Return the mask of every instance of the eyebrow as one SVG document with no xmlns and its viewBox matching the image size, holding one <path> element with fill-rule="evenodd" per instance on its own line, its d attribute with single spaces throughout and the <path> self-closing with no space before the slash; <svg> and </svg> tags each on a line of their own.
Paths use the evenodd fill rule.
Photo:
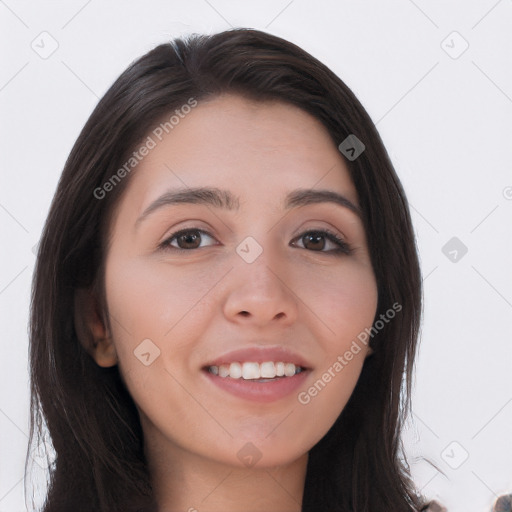
<svg viewBox="0 0 512 512">
<path fill-rule="evenodd" d="M 240 200 L 229 191 L 216 188 L 204 187 L 196 187 L 169 191 L 160 196 L 147 207 L 137 220 L 135 225 L 137 226 L 152 213 L 161 208 L 166 206 L 178 204 L 189 204 L 204 205 L 231 211 L 238 211 L 240 207 Z M 361 209 L 343 195 L 329 190 L 298 189 L 289 193 L 285 198 L 284 203 L 284 209 L 287 210 L 312 204 L 325 203 L 333 203 L 348 209 L 361 218 Z"/>
</svg>

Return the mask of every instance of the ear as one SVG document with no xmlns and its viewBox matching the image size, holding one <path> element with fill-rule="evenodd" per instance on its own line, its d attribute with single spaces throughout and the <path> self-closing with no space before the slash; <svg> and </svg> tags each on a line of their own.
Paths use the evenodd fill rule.
<svg viewBox="0 0 512 512">
<path fill-rule="evenodd" d="M 85 349 L 100 367 L 110 367 L 116 365 L 118 361 L 117 355 L 111 334 L 108 330 L 101 314 L 98 301 L 92 292 L 88 289 L 81 288 L 75 290 L 74 301 L 74 313 L 75 331 L 80 342 Z"/>
</svg>

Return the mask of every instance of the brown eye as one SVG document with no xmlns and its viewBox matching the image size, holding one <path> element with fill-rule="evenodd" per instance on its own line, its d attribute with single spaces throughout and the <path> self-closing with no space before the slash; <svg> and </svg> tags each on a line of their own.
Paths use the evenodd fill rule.
<svg viewBox="0 0 512 512">
<path fill-rule="evenodd" d="M 318 233 L 314 233 L 312 234 L 307 234 L 302 236 L 303 243 L 306 249 L 315 250 L 323 250 L 325 247 L 325 238 L 322 234 Z"/>
<path fill-rule="evenodd" d="M 201 241 L 201 237 L 200 233 L 188 232 L 190 233 L 183 234 L 177 237 L 176 240 L 179 248 L 184 249 L 194 249 L 199 247 Z"/>
<path fill-rule="evenodd" d="M 186 229 L 173 234 L 161 244 L 162 248 L 182 250 L 191 250 L 200 248 L 204 238 L 209 238 L 213 240 L 213 237 L 203 230 L 195 229 Z M 208 244 L 212 246 L 216 244 Z"/>
<path fill-rule="evenodd" d="M 295 240 L 300 240 L 304 249 L 316 252 L 321 252 L 335 254 L 339 253 L 348 254 L 352 251 L 347 243 L 336 234 L 326 230 L 316 230 L 304 233 Z M 330 244 L 331 248 L 326 249 Z"/>
</svg>

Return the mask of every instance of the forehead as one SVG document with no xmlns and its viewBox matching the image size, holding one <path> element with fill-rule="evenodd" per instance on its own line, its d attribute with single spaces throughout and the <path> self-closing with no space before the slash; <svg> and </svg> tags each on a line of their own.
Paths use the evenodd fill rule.
<svg viewBox="0 0 512 512">
<path fill-rule="evenodd" d="M 313 188 L 329 189 L 342 193 L 356 204 L 357 197 L 344 160 L 323 124 L 313 116 L 299 108 L 283 102 L 258 102 L 234 95 L 224 95 L 198 104 L 187 114 L 158 138 L 151 131 L 154 146 L 136 167 L 121 201 L 120 210 L 129 203 L 129 213 L 136 216 L 158 195 L 170 189 L 208 186 L 231 190 L 234 195 L 241 198 L 242 204 L 275 205 L 290 190 L 300 188 Z M 169 119 L 169 115 L 164 117 L 162 123 Z"/>
</svg>

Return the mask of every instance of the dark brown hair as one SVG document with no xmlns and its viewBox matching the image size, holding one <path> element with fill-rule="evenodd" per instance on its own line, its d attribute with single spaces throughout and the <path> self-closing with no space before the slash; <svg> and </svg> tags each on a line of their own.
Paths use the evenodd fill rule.
<svg viewBox="0 0 512 512">
<path fill-rule="evenodd" d="M 421 314 L 421 276 L 410 215 L 404 192 L 373 122 L 352 92 L 331 70 L 297 46 L 278 37 L 255 30 L 235 29 L 212 35 L 194 35 L 157 46 L 128 67 L 101 99 L 83 128 L 65 164 L 41 238 L 33 283 L 30 324 L 31 438 L 40 439 L 46 424 L 57 457 L 51 467 L 44 512 L 78 511 L 124 512 L 150 508 L 152 504 L 152 489 L 143 449 L 142 432 L 136 408 L 121 378 L 117 367 L 100 368 L 78 340 L 73 310 L 76 289 L 92 289 L 105 309 L 103 269 L 113 211 L 131 176 L 127 176 L 100 200 L 93 193 L 113 176 L 162 117 L 181 107 L 192 97 L 199 101 L 230 92 L 258 101 L 276 100 L 299 106 L 324 124 L 336 146 L 352 133 L 365 144 L 365 150 L 355 161 L 345 160 L 358 195 L 378 290 L 377 318 L 398 303 L 403 309 L 370 340 L 375 354 L 367 358 L 351 398 L 329 432 L 310 450 L 302 510 L 338 512 L 412 511 L 425 507 L 410 478 L 399 435 L 410 406 L 411 381 Z"/>
</svg>

